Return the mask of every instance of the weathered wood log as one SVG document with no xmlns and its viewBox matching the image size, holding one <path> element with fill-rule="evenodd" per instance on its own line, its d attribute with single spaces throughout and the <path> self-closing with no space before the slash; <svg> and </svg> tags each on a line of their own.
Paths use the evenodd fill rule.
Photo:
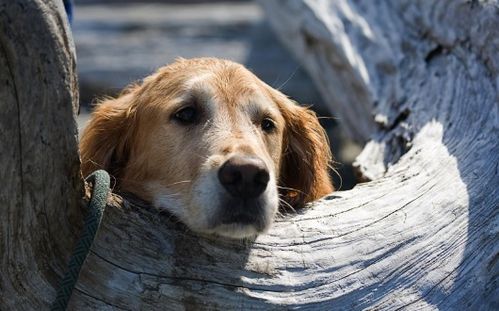
<svg viewBox="0 0 499 311">
<path fill-rule="evenodd" d="M 304 62 L 335 109 L 342 112 L 342 119 L 355 137 L 362 140 L 374 137 L 359 160 L 364 174 L 375 180 L 347 192 L 338 192 L 299 215 L 289 216 L 277 222 L 271 232 L 247 243 L 200 238 L 175 228 L 169 219 L 140 204 L 129 202 L 120 209 L 111 208 L 73 300 L 73 306 L 95 308 L 109 306 L 126 309 L 147 309 L 204 307 L 217 309 L 254 308 L 363 309 L 368 308 L 405 309 L 491 309 L 497 306 L 498 195 L 495 189 L 498 185 L 497 104 L 497 60 L 493 46 L 497 41 L 497 6 L 447 2 L 427 8 L 431 3 L 391 2 L 381 6 L 364 2 L 262 1 L 279 33 Z M 476 21 L 475 28 L 463 27 L 472 21 Z"/>
<path fill-rule="evenodd" d="M 123 202 L 116 195 L 107 208 L 102 225 L 72 297 L 70 308 L 78 310 L 107 309 L 129 310 L 200 309 L 277 309 L 297 308 L 327 310 L 396 309 L 490 310 L 498 308 L 499 208 L 499 146 L 497 142 L 499 125 L 498 84 L 499 61 L 497 51 L 499 24 L 497 2 L 419 1 L 292 1 L 262 0 L 263 5 L 281 36 L 315 78 L 325 98 L 340 115 L 345 127 L 359 140 L 370 140 L 358 161 L 364 177 L 373 180 L 348 191 L 336 192 L 295 215 L 287 215 L 277 221 L 269 233 L 250 241 L 236 241 L 197 236 L 144 203 L 129 196 Z M 49 244 L 47 231 L 39 230 L 36 242 L 8 233 L 22 220 L 37 219 L 38 213 L 11 212 L 7 219 L 3 208 L 1 221 L 2 291 L 0 310 L 22 303 L 23 309 L 44 308 L 54 293 L 51 275 L 43 264 L 32 264 L 33 257 L 14 257 L 31 275 L 12 273 L 13 262 L 4 260 L 37 246 L 42 249 Z M 68 221 L 51 213 L 46 216 L 50 223 Z M 58 262 L 68 255 L 59 253 Z M 26 293 L 28 299 L 15 294 Z"/>
<path fill-rule="evenodd" d="M 69 28 L 61 2 L 40 0 L 0 0 L 0 174 L 2 181 L 0 192 L 0 310 L 23 310 L 46 309 L 55 294 L 55 287 L 73 247 L 82 219 L 80 208 L 83 186 L 81 180 L 77 147 L 78 139 L 75 118 L 78 102 L 78 97 L 73 44 L 68 34 Z"/>
</svg>

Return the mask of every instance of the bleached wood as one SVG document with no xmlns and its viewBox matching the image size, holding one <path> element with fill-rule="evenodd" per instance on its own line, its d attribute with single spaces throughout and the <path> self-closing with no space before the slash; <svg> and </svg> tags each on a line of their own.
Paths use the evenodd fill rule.
<svg viewBox="0 0 499 311">
<path fill-rule="evenodd" d="M 198 308 L 235 309 L 302 308 L 324 310 L 393 309 L 492 309 L 497 305 L 498 207 L 498 161 L 497 58 L 492 45 L 497 44 L 497 6 L 489 4 L 472 4 L 450 2 L 387 2 L 380 6 L 372 2 L 316 1 L 264 1 L 262 3 L 282 38 L 304 63 L 347 128 L 360 140 L 372 139 L 358 160 L 365 177 L 374 180 L 346 192 L 338 192 L 313 206 L 304 213 L 279 220 L 268 234 L 246 243 L 201 238 L 174 227 L 168 218 L 140 205 L 130 203 L 121 210 L 111 209 L 73 301 L 74 306 L 102 307 L 109 304 L 126 309 Z M 474 28 L 466 27 L 473 21 Z"/>
<path fill-rule="evenodd" d="M 406 309 L 443 310 L 493 310 L 498 308 L 499 248 L 499 146 L 497 142 L 499 123 L 498 5 L 496 1 L 478 2 L 444 1 L 317 1 L 261 0 L 262 4 L 280 36 L 296 54 L 315 79 L 327 101 L 351 134 L 359 140 L 370 140 L 357 162 L 366 179 L 374 179 L 351 190 L 336 192 L 299 213 L 279 219 L 268 233 L 252 241 L 233 241 L 198 236 L 136 199 L 129 197 L 122 203 L 116 195 L 107 208 L 102 225 L 73 295 L 70 308 L 76 310 L 281 309 L 298 308 L 318 310 Z M 34 276 L 45 276 L 33 269 Z M 29 283 L 25 278 L 19 284 Z"/>
<path fill-rule="evenodd" d="M 0 0 L 0 175 L 2 182 L 0 189 L 0 310 L 45 310 L 53 298 L 57 283 L 77 237 L 82 218 L 80 207 L 83 186 L 81 181 L 77 148 L 77 131 L 75 118 L 78 102 L 77 82 L 75 72 L 74 47 L 67 33 L 69 28 L 61 2 L 41 0 Z"/>
</svg>

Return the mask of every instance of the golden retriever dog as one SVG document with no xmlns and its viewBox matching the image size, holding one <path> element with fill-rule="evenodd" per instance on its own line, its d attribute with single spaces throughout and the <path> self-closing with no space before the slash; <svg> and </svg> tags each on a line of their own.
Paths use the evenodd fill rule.
<svg viewBox="0 0 499 311">
<path fill-rule="evenodd" d="M 271 225 L 280 205 L 285 206 L 300 207 L 333 191 L 329 173 L 331 154 L 326 135 L 313 112 L 296 104 L 281 93 L 267 85 L 241 65 L 230 61 L 211 58 L 182 59 L 162 68 L 139 84 L 130 86 L 117 98 L 103 100 L 96 108 L 80 142 L 82 172 L 85 176 L 97 169 L 105 169 L 116 178 L 118 190 L 132 193 L 162 209 L 167 210 L 194 231 L 235 238 L 251 237 L 265 231 Z"/>
</svg>

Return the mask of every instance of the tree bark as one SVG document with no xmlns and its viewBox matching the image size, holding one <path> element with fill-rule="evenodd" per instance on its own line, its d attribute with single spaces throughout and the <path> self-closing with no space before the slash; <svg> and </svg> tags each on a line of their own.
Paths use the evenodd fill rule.
<svg viewBox="0 0 499 311">
<path fill-rule="evenodd" d="M 62 2 L 41 0 L 0 0 L 0 174 L 3 182 L 0 188 L 0 310 L 22 310 L 47 309 L 55 295 L 55 287 L 71 252 L 82 218 L 79 206 L 83 194 L 77 147 L 77 129 L 75 121 L 78 99 L 74 51 Z"/>
<path fill-rule="evenodd" d="M 78 310 L 106 309 L 129 310 L 199 309 L 283 309 L 296 308 L 324 310 L 398 309 L 489 310 L 498 309 L 499 247 L 499 146 L 497 142 L 499 125 L 498 56 L 499 7 L 497 2 L 439 0 L 431 1 L 307 1 L 261 0 L 262 4 L 283 41 L 293 50 L 316 81 L 324 97 L 350 134 L 358 140 L 369 141 L 357 161 L 364 178 L 371 180 L 348 191 L 338 191 L 298 213 L 278 219 L 269 232 L 251 241 L 236 241 L 197 236 L 170 218 L 131 196 L 114 196 L 107 207 L 102 224 L 71 300 L 70 308 Z M 38 304 L 23 304 L 28 309 L 41 308 L 53 291 L 43 272 L 43 265 L 31 266 L 40 288 L 24 274 L 16 279 Z M 5 296 L 16 291 L 5 285 L 5 260 L 2 264 L 2 309 L 22 300 L 19 296 Z M 15 236 L 7 245 L 3 236 L 1 251 L 22 252 Z M 17 219 L 35 217 L 37 213 L 10 216 L 6 228 L 12 228 Z M 50 221 L 65 222 L 51 213 Z M 7 231 L 2 217 L 2 233 Z"/>
</svg>

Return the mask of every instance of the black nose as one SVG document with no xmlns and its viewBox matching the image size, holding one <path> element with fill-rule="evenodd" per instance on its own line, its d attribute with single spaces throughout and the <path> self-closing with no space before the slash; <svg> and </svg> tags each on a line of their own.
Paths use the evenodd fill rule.
<svg viewBox="0 0 499 311">
<path fill-rule="evenodd" d="M 254 198 L 260 195 L 265 190 L 270 178 L 269 172 L 267 166 L 260 158 L 249 156 L 233 156 L 224 163 L 218 172 L 218 177 L 221 183 L 230 194 L 235 197 L 246 198 Z"/>
</svg>

